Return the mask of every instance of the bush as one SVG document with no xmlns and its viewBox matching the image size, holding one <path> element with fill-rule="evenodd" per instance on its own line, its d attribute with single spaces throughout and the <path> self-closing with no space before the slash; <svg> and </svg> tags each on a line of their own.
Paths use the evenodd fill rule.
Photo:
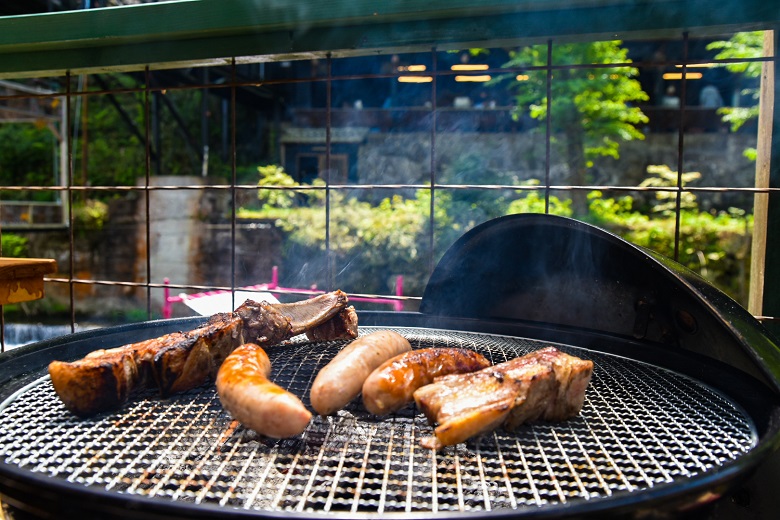
<svg viewBox="0 0 780 520">
<path fill-rule="evenodd" d="M 427 279 L 427 261 L 430 257 L 430 191 L 418 190 L 414 198 L 388 197 L 375 205 L 350 197 L 339 191 L 330 191 L 330 260 L 337 270 L 337 281 L 340 287 L 351 292 L 385 293 L 391 290 L 392 274 L 405 274 L 405 294 L 421 294 Z M 710 213 L 699 211 L 696 197 L 689 192 L 683 192 L 680 217 L 678 261 L 706 278 L 738 301 L 746 301 L 752 217 L 737 209 Z M 285 270 L 300 275 L 297 284 L 328 284 L 326 249 L 325 192 L 321 185 L 303 186 L 296 183 L 278 166 L 259 170 L 267 181 L 260 186 L 301 187 L 305 203 L 298 207 L 293 204 L 296 191 L 263 189 L 258 191 L 264 206 L 258 211 L 238 210 L 239 218 L 273 218 L 289 237 L 285 258 Z M 668 195 L 674 192 L 677 174 L 664 166 L 651 166 L 644 186 L 671 187 L 669 191 L 656 191 L 656 202 L 643 211 L 635 210 L 633 197 L 606 198 L 599 190 L 588 194 L 589 213 L 582 220 L 614 233 L 639 246 L 648 248 L 670 258 L 675 256 L 676 201 Z M 489 212 L 476 219 L 469 209 L 473 204 L 480 205 L 479 193 L 438 190 L 434 207 L 434 264 L 452 242 L 476 224 L 502 214 L 527 213 L 545 213 L 572 216 L 571 201 L 551 196 L 546 202 L 540 189 L 519 189 L 510 196 L 502 193 L 501 212 L 494 201 L 488 206 Z M 692 182 L 699 178 L 698 173 L 683 174 L 683 182 Z"/>
<path fill-rule="evenodd" d="M 104 202 L 97 200 L 90 199 L 82 203 L 75 203 L 72 209 L 73 216 L 77 229 L 84 230 L 92 230 L 97 231 L 102 230 L 108 217 L 108 205 Z"/>
<path fill-rule="evenodd" d="M 736 208 L 712 213 L 700 212 L 695 208 L 681 209 L 680 215 L 679 244 L 677 261 L 705 278 L 738 301 L 747 303 L 746 282 L 749 273 L 750 240 L 753 224 L 753 217 Z M 601 198 L 601 192 L 596 191 L 589 193 L 590 205 L 589 222 L 618 235 L 636 245 L 650 249 L 669 258 L 674 258 L 675 229 L 677 222 L 673 212 L 660 212 L 655 217 L 632 210 L 633 201 L 631 197 L 623 197 L 619 199 Z"/>
<path fill-rule="evenodd" d="M 1 238 L 2 240 L 1 248 L 2 246 L 2 256 L 18 258 L 23 258 L 28 256 L 28 239 L 19 235 L 4 233 Z"/>
</svg>

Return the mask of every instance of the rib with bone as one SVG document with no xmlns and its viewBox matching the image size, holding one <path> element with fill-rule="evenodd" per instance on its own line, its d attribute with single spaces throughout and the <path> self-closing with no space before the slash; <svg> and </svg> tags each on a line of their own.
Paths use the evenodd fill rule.
<svg viewBox="0 0 780 520">
<path fill-rule="evenodd" d="M 318 341 L 341 338 L 353 338 L 357 336 L 357 317 L 353 308 L 347 307 L 348 297 L 341 291 L 334 291 L 300 302 L 285 304 L 273 304 L 248 300 L 233 312 L 215 314 L 203 325 L 190 331 L 169 333 L 160 337 L 109 349 L 93 351 L 83 358 L 72 362 L 54 361 L 49 364 L 49 371 L 54 389 L 68 410 L 78 416 L 85 417 L 116 408 L 127 401 L 132 392 L 141 388 L 156 387 L 163 397 L 190 389 L 213 379 L 225 358 L 242 343 L 251 342 L 264 346 L 273 345 L 303 333 Z"/>
</svg>

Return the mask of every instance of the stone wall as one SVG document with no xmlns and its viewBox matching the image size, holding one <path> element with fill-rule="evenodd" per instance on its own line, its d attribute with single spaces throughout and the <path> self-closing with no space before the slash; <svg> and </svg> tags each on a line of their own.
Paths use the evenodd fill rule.
<svg viewBox="0 0 780 520">
<path fill-rule="evenodd" d="M 231 221 L 224 216 L 229 213 L 229 191 L 188 189 L 177 190 L 150 190 L 149 195 L 150 208 L 149 271 L 151 283 L 162 284 L 166 278 L 174 285 L 231 286 L 233 275 L 237 286 L 257 284 L 270 281 L 273 267 L 281 258 L 282 233 L 269 221 L 237 222 L 235 229 L 235 257 L 231 254 L 232 244 Z M 142 319 L 147 307 L 147 289 L 121 284 L 125 282 L 145 283 L 147 279 L 146 198 L 142 191 L 127 197 L 110 201 L 107 221 L 102 229 L 90 230 L 73 227 L 73 296 L 78 319 L 97 320 L 119 318 L 130 313 Z M 70 280 L 71 262 L 70 231 L 66 229 L 54 230 L 37 230 L 19 233 L 28 239 L 30 257 L 55 258 L 60 272 L 52 277 Z M 32 316 L 60 309 L 69 314 L 70 296 L 69 283 L 47 283 L 45 302 L 31 302 L 26 309 Z M 158 177 L 153 179 L 153 185 L 178 186 L 196 186 L 206 183 L 225 184 L 222 180 L 184 177 Z M 154 317 L 161 316 L 164 299 L 164 290 L 155 288 L 148 292 Z M 173 316 L 186 316 L 194 314 L 185 305 L 175 304 Z M 108 281 L 121 283 L 82 283 L 80 281 Z M 178 294 L 182 290 L 172 289 L 171 294 Z M 235 258 L 235 271 L 230 267 Z"/>
<path fill-rule="evenodd" d="M 437 176 L 445 171 L 467 154 L 483 159 L 485 168 L 513 174 L 520 180 L 545 178 L 545 154 L 544 135 L 535 133 L 460 133 L 438 134 L 435 148 Z M 379 183 L 427 183 L 429 178 L 431 141 L 430 133 L 369 134 L 359 153 L 359 181 L 366 184 Z M 746 187 L 754 185 L 755 163 L 745 158 L 742 153 L 746 148 L 755 146 L 756 140 L 754 134 L 698 133 L 685 135 L 683 172 L 700 172 L 702 176 L 699 186 L 731 186 Z M 647 166 L 664 164 L 677 171 L 678 138 L 676 133 L 660 133 L 647 135 L 645 140 L 621 143 L 619 159 L 601 158 L 595 160 L 591 182 L 597 185 L 635 186 L 646 177 Z M 554 138 L 551 149 L 551 184 L 565 185 L 568 173 L 562 143 Z"/>
</svg>

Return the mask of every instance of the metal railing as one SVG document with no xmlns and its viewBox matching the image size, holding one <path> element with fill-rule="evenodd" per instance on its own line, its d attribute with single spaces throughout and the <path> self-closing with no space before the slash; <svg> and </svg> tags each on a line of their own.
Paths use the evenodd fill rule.
<svg viewBox="0 0 780 520">
<path fill-rule="evenodd" d="M 515 192 L 538 193 L 547 212 L 552 199 L 597 190 L 618 196 L 669 193 L 676 202 L 673 256 L 677 260 L 681 243 L 681 202 L 683 194 L 769 198 L 776 196 L 780 188 L 771 183 L 685 186 L 679 177 L 674 186 L 650 187 L 623 182 L 573 184 L 562 179 L 555 149 L 557 139 L 549 120 L 533 122 L 541 131 L 541 152 L 534 158 L 540 184 L 444 181 L 441 174 L 451 152 L 446 141 L 454 134 L 446 120 L 470 117 L 476 110 L 458 110 L 442 100 L 454 72 L 442 63 L 455 43 L 440 46 L 428 41 L 410 48 L 383 46 L 379 54 L 361 48 L 345 54 L 321 49 L 313 54 L 285 54 L 270 46 L 266 54 L 243 54 L 212 60 L 203 57 L 204 46 L 193 47 L 188 67 L 178 70 L 168 54 L 148 57 L 146 66 L 113 64 L 104 69 L 80 56 L 73 68 L 23 73 L 13 70 L 15 63 L 6 63 L 6 74 L 29 76 L 54 73 L 59 87 L 47 93 L 22 92 L 4 99 L 62 99 L 62 111 L 70 129 L 63 141 L 64 179 L 60 186 L 1 186 L 6 192 L 50 191 L 63 199 L 63 215 L 68 226 L 68 251 L 60 251 L 60 274 L 47 279 L 54 292 L 66 299 L 72 324 L 82 319 L 85 300 L 105 291 L 118 300 L 131 294 L 145 310 L 143 319 L 173 315 L 171 290 L 202 293 L 258 286 L 281 293 L 308 283 L 246 283 L 240 266 L 241 230 L 237 210 L 243 200 L 253 198 L 258 188 L 243 172 L 261 163 L 249 160 L 241 129 L 246 128 L 244 96 L 251 96 L 259 104 L 267 103 L 255 131 L 262 136 L 253 146 L 269 148 L 262 161 L 285 164 L 279 140 L 283 122 L 319 131 L 318 142 L 308 143 L 321 161 L 318 172 L 324 181 L 324 186 L 269 186 L 274 192 L 323 193 L 322 269 L 326 288 L 335 288 L 344 274 L 361 268 L 336 257 L 334 201 L 340 196 L 370 199 L 373 194 L 425 193 L 429 197 L 426 230 L 414 276 L 403 275 L 404 290 L 377 292 L 350 291 L 356 301 L 362 298 L 411 309 L 420 301 L 420 290 L 408 290 L 415 276 L 425 282 L 443 245 L 437 203 L 454 194 Z M 339 99 L 345 84 L 362 83 L 367 92 L 378 82 L 396 85 L 403 74 L 397 69 L 380 70 L 365 63 L 366 56 L 387 56 L 408 51 L 428 62 L 427 101 L 414 106 L 362 107 L 361 118 L 371 130 L 371 116 L 394 138 L 404 127 L 414 135 L 409 146 L 418 148 L 403 164 L 422 175 L 397 179 L 353 179 L 349 164 L 343 176 L 336 177 L 343 152 L 340 128 L 355 126 L 344 118 L 361 109 L 354 104 L 345 109 Z M 220 256 L 227 272 L 220 280 L 195 277 L 165 281 L 152 260 L 157 222 L 152 201 L 158 193 L 217 194 L 228 202 L 221 225 L 230 247 Z M 81 269 L 77 244 L 84 231 L 74 222 L 73 203 L 92 197 L 134 199 L 140 207 L 135 214 L 141 255 L 133 260 L 134 276 L 111 277 Z M 629 66 L 643 71 L 677 67 L 684 74 L 679 82 L 682 102 L 668 121 L 676 124 L 670 169 L 685 173 L 691 138 L 684 125 L 694 111 L 685 98 L 691 84 L 684 73 L 700 64 L 761 63 L 772 65 L 776 60 L 773 50 L 762 57 L 733 60 L 691 59 L 691 35 L 672 28 L 657 32 L 659 41 L 678 48 L 677 58 L 631 60 L 627 63 L 553 63 L 551 56 L 559 35 L 536 39 L 548 50 L 545 65 L 517 67 L 491 66 L 487 73 L 515 75 L 535 71 L 544 74 L 549 85 L 563 71 L 581 68 L 607 70 Z M 110 100 L 128 129 L 122 147 L 137 153 L 127 163 L 139 173 L 136 185 L 96 181 L 100 171 L 90 166 L 88 145 L 96 130 L 85 125 L 84 108 L 95 99 Z M 222 180 L 205 179 L 201 184 L 153 182 L 163 172 L 163 155 L 178 147 L 195 174 L 221 154 Z M 754 237 L 764 234 L 774 221 L 756 211 Z M 485 48 L 501 43 L 483 29 L 475 40 Z M 293 99 L 316 98 L 315 109 L 302 107 L 295 116 Z M 760 274 L 773 267 L 762 264 L 766 255 L 758 251 L 752 271 Z M 758 306 L 750 310 L 767 324 L 778 319 Z M 186 110 L 171 101 L 174 94 L 191 94 Z M 312 64 L 307 74 L 285 64 Z M 508 125 L 505 132 L 518 134 L 529 130 Z M 220 101 L 207 107 L 194 97 Z M 166 149 L 162 139 L 181 136 Z M 777 147 L 777 137 L 759 146 Z M 750 284 L 763 290 L 765 281 L 759 279 Z M 352 60 L 361 62 L 357 68 L 345 68 Z M 771 128 L 774 114 L 764 111 Z M 79 84 L 81 71 L 90 81 Z M 443 26 L 437 25 L 431 34 L 439 35 Z M 656 33 L 650 30 L 641 33 L 644 39 Z M 132 19 L 139 11 L 130 9 L 127 14 Z M 379 163 L 365 163 L 366 171 Z M 276 77 L 267 72 L 277 66 Z M 774 93 L 776 86 L 762 89 Z M 547 95 L 547 104 L 557 100 Z M 199 6 L 182 6 L 183 11 Z M 487 109 L 480 116 L 492 115 Z"/>
</svg>

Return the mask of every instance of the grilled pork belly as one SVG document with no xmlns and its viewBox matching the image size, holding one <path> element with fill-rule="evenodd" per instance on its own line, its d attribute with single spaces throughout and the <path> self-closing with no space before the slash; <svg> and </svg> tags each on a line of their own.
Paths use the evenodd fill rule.
<svg viewBox="0 0 780 520">
<path fill-rule="evenodd" d="M 212 316 L 204 326 L 185 333 L 182 339 L 152 343 L 155 347 L 149 352 L 148 359 L 142 359 L 142 370 L 147 366 L 157 388 L 163 397 L 194 388 L 215 377 L 219 367 L 227 356 L 243 342 L 243 324 L 241 318 L 232 313 L 223 313 Z"/>
<path fill-rule="evenodd" d="M 54 389 L 68 410 L 78 416 L 85 417 L 121 406 L 135 389 L 155 386 L 162 396 L 191 389 L 215 377 L 218 369 L 229 354 L 240 345 L 249 341 L 265 346 L 278 343 L 310 329 L 317 328 L 340 314 L 346 308 L 347 298 L 343 292 L 335 291 L 305 301 L 288 304 L 271 304 L 248 300 L 232 313 L 221 313 L 213 316 L 203 325 L 190 331 L 170 333 L 159 337 L 115 348 L 94 351 L 83 358 L 72 362 L 52 361 L 48 367 Z"/>
<path fill-rule="evenodd" d="M 593 363 L 561 352 L 553 347 L 549 347 L 473 373 L 445 376 L 415 391 L 414 398 L 418 407 L 435 427 L 435 437 L 422 439 L 421 445 L 434 449 L 462 442 L 474 436 L 488 432 L 500 427 L 511 431 L 525 423 L 539 420 L 552 421 L 563 421 L 578 414 L 584 403 L 585 391 L 592 375 Z"/>
</svg>

